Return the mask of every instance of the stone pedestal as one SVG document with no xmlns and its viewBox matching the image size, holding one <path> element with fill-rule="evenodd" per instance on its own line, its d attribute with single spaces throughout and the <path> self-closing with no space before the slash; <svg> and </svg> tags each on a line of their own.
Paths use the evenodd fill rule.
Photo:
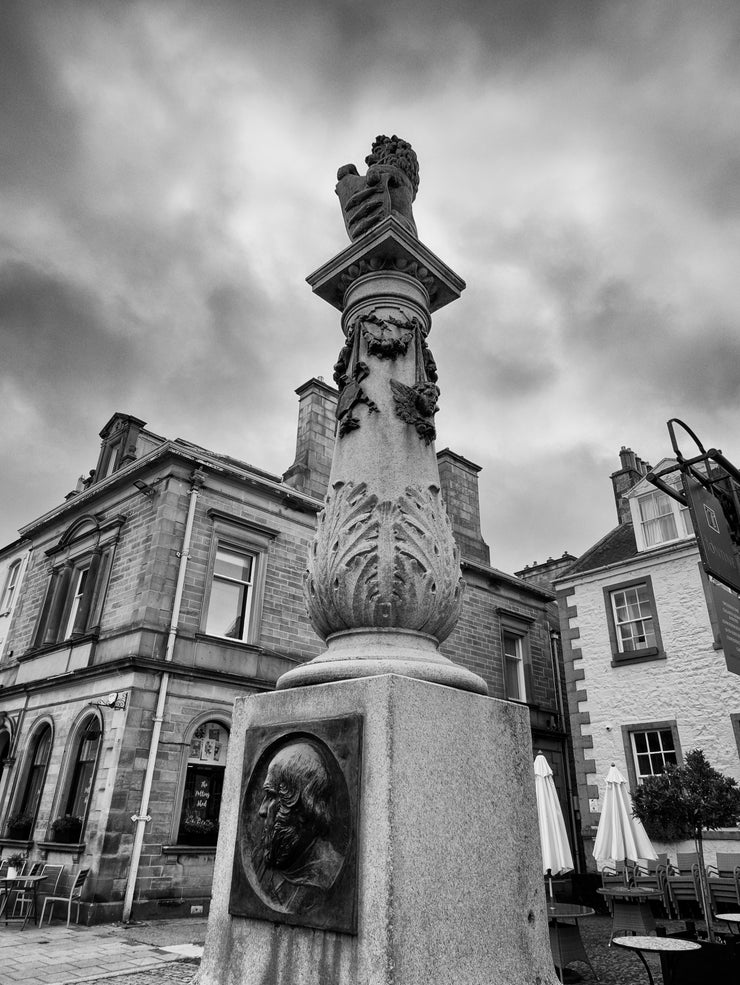
<svg viewBox="0 0 740 985">
<path fill-rule="evenodd" d="M 227 768 L 207 940 L 199 980 L 202 985 L 532 985 L 554 985 L 540 857 L 527 708 L 396 674 L 291 689 L 237 700 Z M 244 752 L 265 727 L 284 726 L 299 735 L 308 722 L 360 714 L 362 741 L 357 813 L 352 832 L 356 851 L 356 935 L 230 915 L 229 902 L 241 801 Z"/>
</svg>

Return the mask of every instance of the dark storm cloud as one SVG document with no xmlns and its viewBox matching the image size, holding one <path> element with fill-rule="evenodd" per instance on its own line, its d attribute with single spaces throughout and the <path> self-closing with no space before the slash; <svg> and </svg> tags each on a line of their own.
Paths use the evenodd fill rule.
<svg viewBox="0 0 740 985">
<path fill-rule="evenodd" d="M 116 389 L 120 369 L 134 373 L 140 364 L 134 340 L 110 333 L 102 307 L 98 299 L 88 291 L 22 262 L 9 262 L 0 267 L 0 330 L 3 342 L 3 374 L 8 374 L 34 393 L 35 399 L 48 401 L 57 406 L 63 393 L 101 391 L 107 388 Z M 48 381 L 48 389 L 39 388 L 39 381 Z"/>
<path fill-rule="evenodd" d="M 313 374 L 329 377 L 341 340 L 338 315 L 310 295 L 303 278 L 347 244 L 332 185 L 338 164 L 362 161 L 376 132 L 400 132 L 419 152 L 423 184 L 415 209 L 422 240 L 469 282 L 453 313 L 440 312 L 430 341 L 440 368 L 442 442 L 487 467 L 480 478 L 484 517 L 499 562 L 511 567 L 566 547 L 577 552 L 603 532 L 590 526 L 596 500 L 611 508 L 608 473 L 620 444 L 631 444 L 653 460 L 661 456 L 645 423 L 702 403 L 711 387 L 731 415 L 740 409 L 734 372 L 738 318 L 738 141 L 740 4 L 723 2 L 584 0 L 413 2 L 131 0 L 26 0 L 1 6 L 0 61 L 3 330 L 9 337 L 0 384 L 19 424 L 2 438 L 10 470 L 35 477 L 38 497 L 12 496 L 18 524 L 52 505 L 95 460 L 98 430 L 115 409 L 142 416 L 158 434 L 177 434 L 279 473 L 291 463 L 296 409 L 292 390 Z M 56 473 L 70 474 L 66 487 L 43 484 Z M 9 474 L 3 495 L 24 487 Z"/>
<path fill-rule="evenodd" d="M 34 185 L 37 194 L 60 190 L 60 182 L 74 160 L 78 118 L 76 112 L 63 98 L 55 81 L 54 67 L 46 55 L 44 40 L 38 34 L 33 23 L 33 4 L 6 0 L 0 7 L 0 114 L 2 121 L 0 132 L 0 171 L 3 185 L 10 188 Z"/>
</svg>

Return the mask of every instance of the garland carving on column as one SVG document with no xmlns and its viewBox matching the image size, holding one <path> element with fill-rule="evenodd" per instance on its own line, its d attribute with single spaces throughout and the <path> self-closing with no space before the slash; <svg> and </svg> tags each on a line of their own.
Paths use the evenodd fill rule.
<svg viewBox="0 0 740 985">
<path fill-rule="evenodd" d="M 436 486 L 423 489 L 409 486 L 397 500 L 380 502 L 364 483 L 341 482 L 334 485 L 321 515 L 305 580 L 306 601 L 313 627 L 323 639 L 340 630 L 374 627 L 417 630 L 443 641 L 455 626 L 462 602 L 463 583 L 460 575 L 459 552 L 452 535 L 451 526 Z"/>
</svg>

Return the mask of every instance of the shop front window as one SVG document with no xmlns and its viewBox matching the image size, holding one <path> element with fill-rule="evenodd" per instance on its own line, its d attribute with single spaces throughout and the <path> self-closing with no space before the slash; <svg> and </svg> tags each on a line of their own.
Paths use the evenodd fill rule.
<svg viewBox="0 0 740 985">
<path fill-rule="evenodd" d="M 192 735 L 187 762 L 181 815 L 177 840 L 180 845 L 215 845 L 218 837 L 219 816 L 223 786 L 223 781 L 229 736 L 227 728 L 221 722 L 207 721 L 198 727 Z"/>
</svg>

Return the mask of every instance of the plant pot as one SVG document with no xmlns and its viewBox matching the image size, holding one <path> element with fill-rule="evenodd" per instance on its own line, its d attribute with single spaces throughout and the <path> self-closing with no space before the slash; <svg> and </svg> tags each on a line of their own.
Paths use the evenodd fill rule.
<svg viewBox="0 0 740 985">
<path fill-rule="evenodd" d="M 8 838 L 15 840 L 27 840 L 30 836 L 31 828 L 31 824 L 24 824 L 22 825 L 8 826 Z"/>
<path fill-rule="evenodd" d="M 712 943 L 700 939 L 701 950 L 675 955 L 661 955 L 661 968 L 666 985 L 706 985 L 711 982 L 720 985 L 740 980 L 740 949 L 732 943 Z M 671 936 L 687 939 L 687 935 L 675 934 Z"/>
<path fill-rule="evenodd" d="M 53 833 L 53 840 L 58 843 L 75 844 L 79 842 L 81 834 L 81 827 L 78 828 L 55 831 Z"/>
<path fill-rule="evenodd" d="M 18 870 L 14 867 L 8 866 L 7 873 L 7 878 L 12 879 L 16 878 L 18 875 Z"/>
</svg>

